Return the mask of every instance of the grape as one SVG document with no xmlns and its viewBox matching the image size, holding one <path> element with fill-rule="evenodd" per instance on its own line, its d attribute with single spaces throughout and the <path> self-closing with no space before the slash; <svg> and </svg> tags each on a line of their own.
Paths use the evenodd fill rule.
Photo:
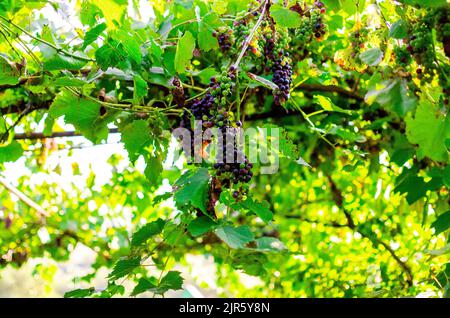
<svg viewBox="0 0 450 318">
<path fill-rule="evenodd" d="M 217 38 L 221 51 L 225 53 L 229 51 L 234 43 L 235 39 L 234 40 L 233 30 L 230 28 L 224 27 L 220 27 L 217 31 L 213 32 L 213 36 Z"/>
</svg>

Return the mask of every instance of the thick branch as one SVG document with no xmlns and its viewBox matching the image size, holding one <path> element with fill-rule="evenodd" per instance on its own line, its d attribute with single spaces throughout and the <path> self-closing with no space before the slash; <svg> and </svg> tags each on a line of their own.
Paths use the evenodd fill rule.
<svg viewBox="0 0 450 318">
<path fill-rule="evenodd" d="M 338 86 L 332 85 L 310 84 L 306 84 L 305 83 L 298 85 L 296 88 L 300 89 L 301 91 L 318 92 L 327 92 L 336 93 L 344 97 L 350 98 L 354 99 L 358 101 L 364 101 L 364 97 L 355 92 L 350 91 Z"/>
</svg>

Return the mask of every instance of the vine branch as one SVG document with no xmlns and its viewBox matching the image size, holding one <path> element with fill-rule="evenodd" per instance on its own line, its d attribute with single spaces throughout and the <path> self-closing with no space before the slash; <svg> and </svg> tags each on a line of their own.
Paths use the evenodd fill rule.
<svg viewBox="0 0 450 318">
<path fill-rule="evenodd" d="M 13 194 L 23 202 L 31 208 L 37 211 L 41 217 L 48 217 L 49 215 L 50 214 L 39 205 L 31 199 L 18 189 L 12 185 L 4 178 L 0 176 L 0 184 L 2 184 L 9 192 Z"/>
<path fill-rule="evenodd" d="M 75 55 L 43 39 L 37 37 L 32 34 L 23 28 L 13 22 L 12 21 L 12 20 L 0 15 L 0 19 L 20 30 L 22 32 L 31 38 L 48 46 L 52 48 L 58 52 L 56 53 L 59 53 L 69 57 L 83 61 L 89 62 L 93 62 L 94 60 L 90 58 Z"/>
</svg>

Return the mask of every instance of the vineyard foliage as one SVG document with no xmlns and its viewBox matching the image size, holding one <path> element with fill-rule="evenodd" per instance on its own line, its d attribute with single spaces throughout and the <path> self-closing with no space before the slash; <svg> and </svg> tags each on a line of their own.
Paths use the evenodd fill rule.
<svg viewBox="0 0 450 318">
<path fill-rule="evenodd" d="M 189 272 L 195 270 L 191 257 L 204 257 L 215 265 L 214 277 L 196 277 L 199 287 L 216 290 L 220 296 L 271 297 L 387 297 L 418 296 L 445 297 L 450 295 L 450 164 L 450 60 L 450 9 L 446 0 L 324 0 L 320 1 L 284 0 L 101 0 L 43 1 L 1 0 L 0 9 L 0 269 L 19 267 L 33 259 L 68 260 L 77 245 L 83 244 L 97 254 L 88 275 L 77 275 L 65 297 L 139 296 L 144 293 L 164 296 L 168 291 L 182 289 Z M 195 120 L 201 120 L 200 131 L 216 128 L 219 136 L 226 137 L 228 129 L 278 132 L 275 138 L 257 139 L 261 148 L 275 150 L 269 161 L 279 164 L 271 173 L 264 172 L 268 162 L 250 160 L 251 154 L 231 144 L 231 156 L 243 158 L 241 163 L 218 162 L 205 141 L 200 149 L 189 143 L 178 161 L 172 161 L 175 146 L 185 142 L 171 134 L 179 127 L 194 135 Z M 112 174 L 108 182 L 97 183 L 98 171 L 82 168 L 81 162 L 67 171 L 49 163 L 48 158 L 64 152 L 63 161 L 80 147 L 100 147 L 116 136 L 120 142 L 117 153 L 101 164 Z M 95 286 L 93 278 L 105 268 L 109 271 L 107 287 Z M 16 181 L 5 178 L 20 163 L 29 171 Z M 35 271 L 51 280 L 44 264 Z M 198 154 L 203 160 L 192 162 Z"/>
</svg>

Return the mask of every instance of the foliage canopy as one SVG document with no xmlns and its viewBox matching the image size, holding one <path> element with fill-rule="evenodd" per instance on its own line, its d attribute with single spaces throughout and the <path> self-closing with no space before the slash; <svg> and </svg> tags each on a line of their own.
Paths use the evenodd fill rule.
<svg viewBox="0 0 450 318">
<path fill-rule="evenodd" d="M 138 295 L 148 291 L 157 295 L 183 288 L 183 276 L 177 268 L 190 266 L 188 255 L 212 256 L 216 268 L 215 283 L 224 296 L 335 297 L 414 296 L 427 292 L 435 296 L 449 296 L 450 284 L 449 242 L 450 214 L 450 124 L 449 107 L 450 85 L 450 11 L 446 0 L 414 0 L 390 1 L 358 0 L 289 1 L 263 0 L 180 0 L 166 1 L 108 0 L 44 1 L 3 0 L 0 4 L 0 223 L 0 268 L 20 266 L 32 258 L 44 257 L 59 261 L 67 260 L 77 244 L 84 244 L 98 255 L 90 274 L 79 278 L 66 297 L 111 297 L 117 295 Z M 179 126 L 190 127 L 194 118 L 206 120 L 206 126 L 279 129 L 279 170 L 274 174 L 261 174 L 262 162 L 236 167 L 235 180 L 230 177 L 232 168 L 209 163 L 187 164 L 187 157 L 173 165 L 169 160 L 172 144 L 179 142 L 168 133 Z M 112 172 L 109 182 L 96 184 L 97 171 L 80 171 L 80 165 L 74 163 L 70 172 L 46 163 L 48 158 L 66 150 L 69 157 L 81 145 L 64 136 L 80 135 L 94 145 L 104 144 L 118 133 L 128 158 L 116 154 L 103 164 Z M 3 176 L 16 166 L 16 162 L 24 163 L 30 174 L 20 176 L 16 187 L 27 197 L 16 200 L 17 190 Z M 108 287 L 100 290 L 90 282 L 101 268 L 109 268 Z M 251 288 L 244 283 L 243 273 L 258 278 Z M 55 179 L 63 174 L 68 179 L 64 187 Z M 126 291 L 122 283 L 132 280 L 134 289 Z"/>
</svg>

